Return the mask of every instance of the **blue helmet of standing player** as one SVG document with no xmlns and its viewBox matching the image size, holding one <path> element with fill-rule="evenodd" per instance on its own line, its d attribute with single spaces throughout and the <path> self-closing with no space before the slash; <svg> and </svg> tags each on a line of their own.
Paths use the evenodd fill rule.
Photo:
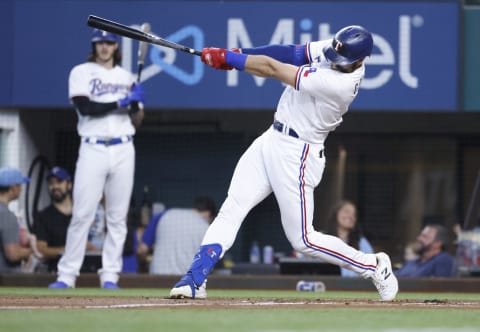
<svg viewBox="0 0 480 332">
<path fill-rule="evenodd" d="M 113 42 L 117 42 L 118 44 L 119 39 L 117 35 L 110 32 L 105 31 L 98 29 L 94 29 L 92 33 L 92 37 L 91 42 L 93 43 L 101 41 Z"/>
<path fill-rule="evenodd" d="M 324 48 L 323 52 L 327 59 L 336 65 L 341 66 L 348 65 L 363 59 L 368 56 L 370 56 L 373 48 L 373 41 L 372 34 L 364 28 L 356 25 L 352 25 L 343 28 L 336 33 L 330 46 Z"/>
<path fill-rule="evenodd" d="M 119 44 L 119 36 L 113 33 L 98 29 L 94 29 L 92 32 L 92 36 L 91 41 L 92 49 L 87 59 L 88 62 L 95 62 L 99 51 L 100 50 L 96 48 L 103 46 L 96 44 L 106 43 Z M 114 65 L 118 65 L 121 63 L 122 59 L 120 48 L 117 46 L 114 52 L 113 57 L 114 61 Z"/>
</svg>

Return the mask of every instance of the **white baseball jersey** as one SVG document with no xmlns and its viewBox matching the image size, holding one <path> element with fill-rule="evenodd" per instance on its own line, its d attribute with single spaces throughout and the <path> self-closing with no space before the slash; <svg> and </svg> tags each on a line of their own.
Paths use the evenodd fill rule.
<svg viewBox="0 0 480 332">
<path fill-rule="evenodd" d="M 367 278 L 375 273 L 376 265 L 376 258 L 374 254 L 366 254 L 351 247 L 338 238 L 315 231 L 313 227 L 314 189 L 320 182 L 325 166 L 324 143 L 328 133 L 336 128 L 342 121 L 342 117 L 357 94 L 361 79 L 364 75 L 364 66 L 351 73 L 344 73 L 331 69 L 331 65 L 322 54 L 323 47 L 330 44 L 331 40 L 307 43 L 308 58 L 312 63 L 301 67 L 297 70 L 295 87 L 287 87 L 280 98 L 274 120 L 281 122 L 281 126 L 272 126 L 253 142 L 237 163 L 226 198 L 216 218 L 207 231 L 201 245 L 220 244 L 224 253 L 232 246 L 237 233 L 244 219 L 250 210 L 273 192 L 279 205 L 283 229 L 294 250 L 353 271 Z"/>
<path fill-rule="evenodd" d="M 122 266 L 122 252 L 127 232 L 126 221 L 133 185 L 135 152 L 131 136 L 136 132 L 129 115 L 125 110 L 113 110 L 105 114 L 93 116 L 83 115 L 77 111 L 78 117 L 77 130 L 82 139 L 75 171 L 73 191 L 73 207 L 72 220 L 68 229 L 65 251 L 58 265 L 58 280 L 74 287 L 84 258 L 89 229 L 95 218 L 95 213 L 102 196 L 105 195 L 105 209 L 107 232 L 102 251 L 102 268 L 99 272 L 101 284 L 107 281 L 117 283 Z M 69 97 L 83 96 L 88 97 L 91 101 L 104 103 L 115 102 L 127 95 L 133 82 L 133 75 L 120 67 L 106 68 L 96 63 L 88 62 L 72 68 L 69 79 Z M 113 139 L 115 144 L 104 143 Z"/>
<path fill-rule="evenodd" d="M 111 69 L 106 68 L 94 62 L 88 62 L 76 66 L 72 69 L 69 78 L 69 98 L 80 96 L 87 96 L 91 101 L 103 103 L 115 102 L 127 96 L 134 81 L 133 75 L 121 67 L 117 66 Z M 84 116 L 77 112 L 79 119 L 77 129 L 80 136 L 85 137 L 91 136 L 110 137 L 116 137 L 124 135 L 134 135 L 135 129 L 131 122 L 129 115 L 125 112 L 111 113 L 106 116 Z"/>
<path fill-rule="evenodd" d="M 326 60 L 322 50 L 326 46 L 331 45 L 331 40 L 307 43 L 307 52 L 310 65 L 300 67 L 297 73 L 295 88 L 290 86 L 285 89 L 279 101 L 275 118 L 298 133 L 301 139 L 311 143 L 323 143 L 327 137 L 328 133 L 336 128 L 342 121 L 342 115 L 346 113 L 349 106 L 357 94 L 361 80 L 364 76 L 365 70 L 364 66 L 351 73 L 344 73 L 330 69 L 330 63 Z"/>
</svg>

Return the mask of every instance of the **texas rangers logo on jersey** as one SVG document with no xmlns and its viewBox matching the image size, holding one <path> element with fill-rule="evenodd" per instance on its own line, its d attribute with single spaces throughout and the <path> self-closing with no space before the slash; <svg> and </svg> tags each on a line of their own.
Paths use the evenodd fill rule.
<svg viewBox="0 0 480 332">
<path fill-rule="evenodd" d="M 130 88 L 128 85 L 115 83 L 103 82 L 102 81 L 102 80 L 98 78 L 94 78 L 89 82 L 90 90 L 91 95 L 96 96 L 101 96 L 107 94 L 127 94 Z"/>
<path fill-rule="evenodd" d="M 303 76 L 304 77 L 308 77 L 309 74 L 317 71 L 317 68 L 313 67 L 310 67 L 310 68 L 304 71 Z"/>
<path fill-rule="evenodd" d="M 303 66 L 304 67 L 300 67 L 297 71 L 295 83 L 295 90 L 299 90 L 300 79 L 303 77 L 307 77 L 310 76 L 308 75 L 317 71 L 317 68 L 315 67 Z"/>
</svg>

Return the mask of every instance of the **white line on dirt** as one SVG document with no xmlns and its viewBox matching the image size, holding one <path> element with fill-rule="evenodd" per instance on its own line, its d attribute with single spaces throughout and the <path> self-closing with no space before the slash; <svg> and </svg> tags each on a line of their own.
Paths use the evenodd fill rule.
<svg viewBox="0 0 480 332">
<path fill-rule="evenodd" d="M 135 303 L 117 304 L 95 305 L 83 305 L 79 304 L 63 305 L 30 305 L 20 306 L 16 305 L 12 306 L 0 306 L 0 310 L 16 310 L 71 309 L 112 309 L 133 308 L 178 307 L 189 307 L 216 305 L 202 301 L 174 302 L 170 301 L 161 303 Z M 243 301 L 228 303 L 222 303 L 222 306 L 238 307 L 259 306 L 265 307 L 272 306 L 309 306 L 313 307 L 320 306 L 337 306 L 342 305 L 342 303 L 331 301 L 318 303 L 306 301 L 296 302 L 292 301 L 286 302 L 267 301 L 259 302 L 245 300 Z M 433 307 L 446 308 L 469 308 L 478 307 L 478 303 L 470 302 L 439 304 L 427 304 L 423 302 L 409 302 L 407 303 L 391 303 L 393 307 L 425 307 L 426 305 L 431 308 Z M 373 307 L 377 306 L 388 307 L 388 303 L 382 302 L 375 303 L 361 302 L 351 302 L 348 306 L 355 307 L 369 306 Z M 396 330 L 390 330 L 387 332 L 396 332 Z M 426 329 L 425 332 L 432 332 Z M 470 332 L 469 330 L 464 332 Z"/>
</svg>

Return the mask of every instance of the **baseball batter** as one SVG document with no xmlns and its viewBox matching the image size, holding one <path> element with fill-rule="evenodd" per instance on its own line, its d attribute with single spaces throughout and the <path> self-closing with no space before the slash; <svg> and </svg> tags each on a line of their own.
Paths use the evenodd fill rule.
<svg viewBox="0 0 480 332">
<path fill-rule="evenodd" d="M 65 251 L 58 264 L 58 280 L 48 286 L 52 288 L 64 288 L 75 287 L 75 282 L 80 270 L 84 257 L 89 229 L 94 220 L 96 209 L 104 193 L 105 199 L 106 221 L 108 230 L 102 253 L 102 268 L 99 272 L 101 288 L 118 288 L 118 275 L 122 268 L 122 252 L 127 231 L 126 220 L 133 185 L 135 152 L 133 144 L 133 136 L 135 132 L 135 126 L 139 126 L 143 118 L 143 90 L 140 84 L 133 85 L 134 79 L 132 74 L 119 66 L 121 59 L 117 35 L 99 30 L 93 30 L 92 51 L 87 62 L 74 67 L 69 75 L 69 97 L 74 105 L 78 116 L 77 128 L 81 141 L 74 180 L 72 220 L 68 228 Z"/>
<path fill-rule="evenodd" d="M 206 298 L 206 279 L 215 264 L 233 244 L 236 235 L 245 217 L 251 209 L 273 192 L 280 208 L 282 225 L 288 239 L 295 250 L 302 253 L 351 270 L 366 278 L 371 278 L 383 300 L 394 300 L 398 290 L 398 283 L 392 272 L 389 256 L 384 253 L 366 254 L 351 247 L 338 238 L 315 231 L 312 224 L 314 203 L 313 192 L 321 180 L 325 165 L 324 143 L 327 137 L 342 121 L 342 117 L 358 93 L 360 84 L 365 72 L 364 59 L 372 53 L 373 41 L 371 33 L 359 26 L 349 26 L 338 31 L 333 39 L 311 42 L 304 45 L 273 45 L 256 48 L 230 51 L 216 48 L 207 48 L 202 50 L 202 61 L 214 68 L 243 70 L 253 75 L 278 79 L 287 85 L 279 101 L 272 126 L 252 143 L 240 159 L 233 174 L 227 197 L 216 218 L 207 231 L 188 273 L 171 289 L 171 298 Z"/>
</svg>

